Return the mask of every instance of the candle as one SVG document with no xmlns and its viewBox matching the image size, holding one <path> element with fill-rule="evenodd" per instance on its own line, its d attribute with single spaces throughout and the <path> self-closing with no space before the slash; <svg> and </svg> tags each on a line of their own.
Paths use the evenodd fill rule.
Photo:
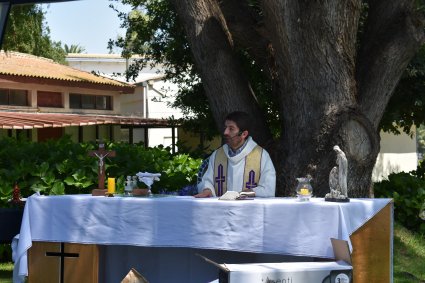
<svg viewBox="0 0 425 283">
<path fill-rule="evenodd" d="M 114 194 L 115 192 L 115 178 L 108 178 L 108 182 L 106 183 L 108 183 L 107 190 L 109 194 Z"/>
</svg>

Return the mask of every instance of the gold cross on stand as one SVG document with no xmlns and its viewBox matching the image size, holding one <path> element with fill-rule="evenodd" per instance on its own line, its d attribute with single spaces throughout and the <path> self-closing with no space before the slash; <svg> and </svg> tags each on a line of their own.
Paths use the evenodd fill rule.
<svg viewBox="0 0 425 283">
<path fill-rule="evenodd" d="M 98 150 L 94 150 L 89 152 L 89 156 L 96 157 L 98 158 L 98 188 L 92 191 L 92 195 L 102 195 L 104 196 L 107 191 L 105 188 L 105 165 L 104 161 L 105 157 L 115 157 L 117 152 L 113 151 L 107 151 L 103 142 L 99 142 L 99 148 Z"/>
</svg>

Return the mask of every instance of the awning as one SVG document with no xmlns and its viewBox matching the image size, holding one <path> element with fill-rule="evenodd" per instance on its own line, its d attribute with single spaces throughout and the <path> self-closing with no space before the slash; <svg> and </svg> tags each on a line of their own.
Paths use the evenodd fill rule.
<svg viewBox="0 0 425 283">
<path fill-rule="evenodd" d="M 149 119 L 130 116 L 112 115 L 97 115 L 75 114 L 53 113 L 38 113 L 16 112 L 1 111 L 0 114 L 0 129 L 31 129 L 36 128 L 59 127 L 79 126 L 98 125 L 108 124 L 136 126 L 154 128 L 163 128 L 172 127 L 177 125 L 168 120 L 162 119 Z"/>
</svg>

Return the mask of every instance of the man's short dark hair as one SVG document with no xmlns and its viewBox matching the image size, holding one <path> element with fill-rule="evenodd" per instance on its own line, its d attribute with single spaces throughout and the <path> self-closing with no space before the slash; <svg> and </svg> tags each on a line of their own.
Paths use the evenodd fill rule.
<svg viewBox="0 0 425 283">
<path fill-rule="evenodd" d="M 234 121 L 240 130 L 241 131 L 246 131 L 250 132 L 251 119 L 249 115 L 245 112 L 241 111 L 236 111 L 229 113 L 225 118 L 225 120 Z"/>
</svg>

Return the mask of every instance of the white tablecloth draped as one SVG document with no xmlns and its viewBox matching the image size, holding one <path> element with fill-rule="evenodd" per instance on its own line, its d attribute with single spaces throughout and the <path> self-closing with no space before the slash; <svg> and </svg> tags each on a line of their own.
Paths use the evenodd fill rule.
<svg viewBox="0 0 425 283">
<path fill-rule="evenodd" d="M 201 199 L 174 196 L 153 198 L 119 197 L 93 197 L 89 195 L 45 196 L 34 195 L 27 199 L 18 243 L 14 242 L 15 267 L 14 274 L 22 276 L 27 275 L 27 251 L 31 246 L 33 241 L 43 241 L 109 245 L 123 245 L 147 247 L 178 247 L 238 251 L 329 258 L 333 258 L 333 253 L 329 238 L 345 239 L 351 245 L 349 236 L 389 203 L 392 199 L 353 199 L 348 203 L 331 203 L 315 197 L 309 202 L 298 202 L 292 198 L 275 198 L 238 201 L 221 201 L 216 198 Z"/>
</svg>

